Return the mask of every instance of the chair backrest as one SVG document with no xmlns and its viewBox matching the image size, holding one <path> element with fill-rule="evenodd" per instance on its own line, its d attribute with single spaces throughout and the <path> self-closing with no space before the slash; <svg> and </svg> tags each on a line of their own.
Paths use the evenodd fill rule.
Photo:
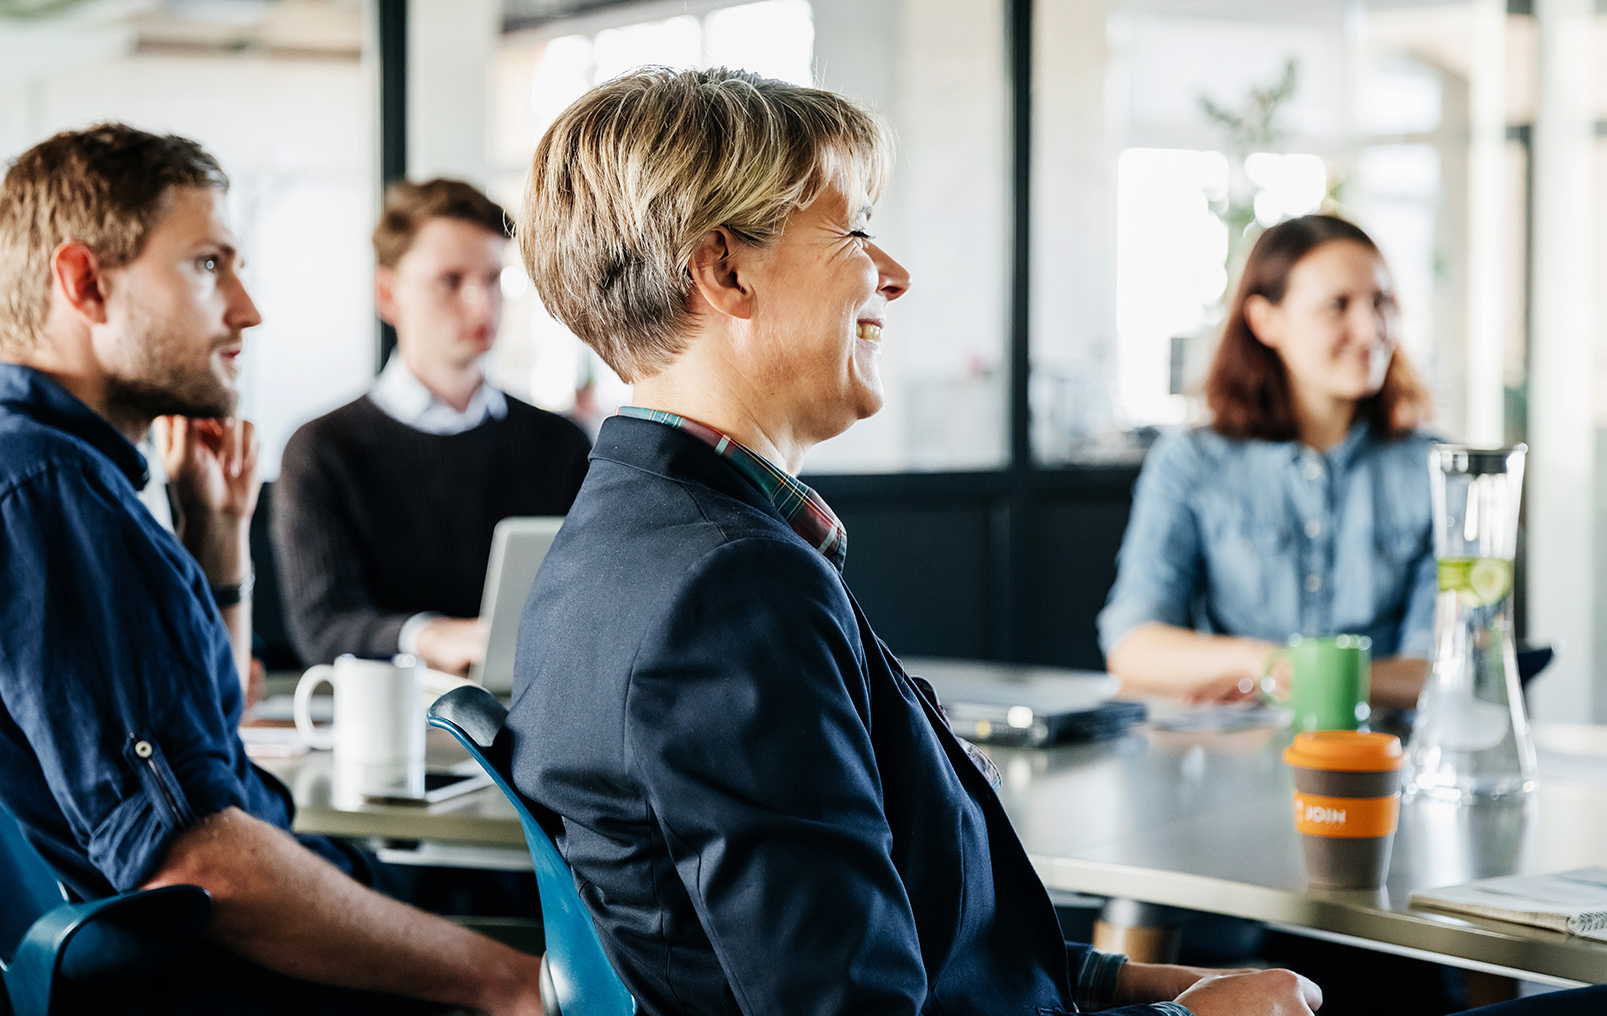
<svg viewBox="0 0 1607 1016">
<path fill-rule="evenodd" d="M 1556 650 L 1551 644 L 1521 648 L 1516 650 L 1516 664 L 1519 676 L 1520 686 L 1526 688 L 1532 680 L 1552 662 Z"/>
<path fill-rule="evenodd" d="M 19 823 L 9 812 L 0 806 L 0 899 L 6 901 L 0 907 L 0 963 L 10 965 L 19 944 L 29 929 L 40 916 L 66 902 L 67 898 L 51 868 L 26 839 Z"/>
<path fill-rule="evenodd" d="M 503 726 L 507 711 L 493 694 L 480 687 L 460 687 L 439 698 L 429 711 L 429 723 L 453 734 L 487 772 L 517 810 L 524 831 L 538 883 L 546 944 L 546 963 L 560 1016 L 632 1016 L 637 1005 L 615 972 L 605 954 L 590 917 L 576 890 L 573 874 L 558 851 L 549 830 L 557 827 L 557 817 L 523 796 L 512 784 L 511 737 Z"/>
</svg>

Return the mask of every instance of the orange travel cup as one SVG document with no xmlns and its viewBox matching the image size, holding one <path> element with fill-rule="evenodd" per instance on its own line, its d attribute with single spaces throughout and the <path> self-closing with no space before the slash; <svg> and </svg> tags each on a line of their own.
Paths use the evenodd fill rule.
<svg viewBox="0 0 1607 1016">
<path fill-rule="evenodd" d="M 1294 823 L 1302 836 L 1309 884 L 1326 888 L 1374 888 L 1383 884 L 1388 871 L 1393 837 L 1398 824 L 1401 770 L 1405 760 L 1400 741 L 1394 735 L 1333 730 L 1299 733 L 1283 756 L 1294 770 Z"/>
</svg>

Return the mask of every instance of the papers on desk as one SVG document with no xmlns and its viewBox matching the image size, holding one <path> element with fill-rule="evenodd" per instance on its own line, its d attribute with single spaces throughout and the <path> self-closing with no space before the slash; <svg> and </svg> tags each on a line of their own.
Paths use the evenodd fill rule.
<svg viewBox="0 0 1607 1016">
<path fill-rule="evenodd" d="M 1413 905 L 1534 926 L 1607 941 L 1607 867 L 1588 867 L 1554 874 L 1538 876 L 1513 876 L 1485 879 L 1461 885 L 1413 892 L 1410 899 Z"/>
<path fill-rule="evenodd" d="M 296 728 L 276 723 L 258 725 L 244 725 L 238 730 L 248 756 L 255 759 L 272 759 L 296 757 L 306 753 L 309 749 Z"/>
</svg>

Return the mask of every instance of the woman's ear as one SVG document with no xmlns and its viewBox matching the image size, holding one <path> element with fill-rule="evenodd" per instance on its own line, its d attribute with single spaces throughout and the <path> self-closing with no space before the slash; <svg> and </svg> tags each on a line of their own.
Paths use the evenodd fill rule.
<svg viewBox="0 0 1607 1016">
<path fill-rule="evenodd" d="M 1262 295 L 1252 295 L 1246 298 L 1243 307 L 1246 322 L 1253 336 L 1264 345 L 1274 350 L 1278 349 L 1282 339 L 1283 325 L 1281 308 Z"/>
<path fill-rule="evenodd" d="M 688 269 L 696 295 L 714 311 L 737 319 L 749 319 L 754 311 L 754 293 L 748 277 L 748 256 L 751 249 L 738 242 L 732 233 L 724 227 L 717 227 L 706 232 L 694 249 L 689 260 Z"/>
</svg>

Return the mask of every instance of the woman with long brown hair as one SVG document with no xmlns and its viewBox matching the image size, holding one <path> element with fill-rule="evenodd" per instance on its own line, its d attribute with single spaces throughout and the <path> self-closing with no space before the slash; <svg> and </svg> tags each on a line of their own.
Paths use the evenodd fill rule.
<svg viewBox="0 0 1607 1016">
<path fill-rule="evenodd" d="M 1380 706 L 1413 705 L 1427 670 L 1437 583 L 1432 547 L 1426 437 L 1417 429 L 1428 413 L 1428 395 L 1398 345 L 1396 303 L 1391 275 L 1376 245 L 1359 227 L 1336 217 L 1312 215 L 1277 224 L 1260 235 L 1247 260 L 1205 386 L 1211 425 L 1163 438 L 1144 462 L 1118 564 L 1118 578 L 1098 623 L 1108 666 L 1131 689 L 1201 701 L 1231 700 L 1252 695 L 1272 653 L 1292 635 L 1362 634 L 1373 640 L 1372 698 Z"/>
</svg>

